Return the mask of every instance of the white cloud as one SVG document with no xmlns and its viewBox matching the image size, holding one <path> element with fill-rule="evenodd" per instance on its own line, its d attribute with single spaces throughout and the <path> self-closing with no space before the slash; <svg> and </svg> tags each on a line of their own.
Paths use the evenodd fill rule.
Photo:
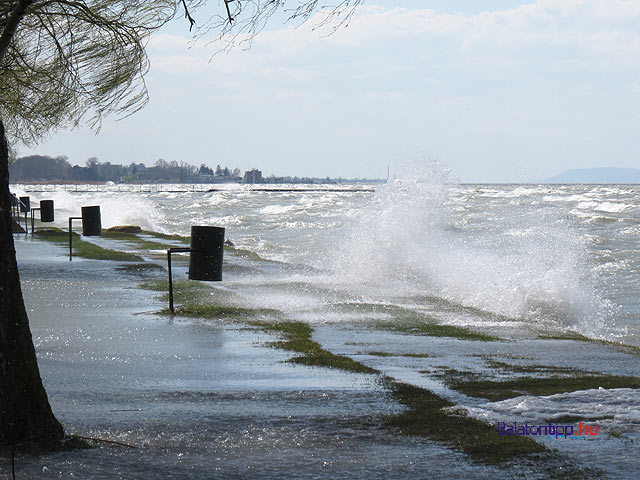
<svg viewBox="0 0 640 480">
<path fill-rule="evenodd" d="M 153 37 L 149 46 L 152 67 L 149 83 L 153 104 L 128 122 L 128 130 L 144 129 L 144 139 L 198 164 L 210 155 L 212 142 L 228 143 L 238 164 L 260 166 L 267 172 L 347 176 L 363 174 L 350 164 L 349 158 L 363 158 L 380 169 L 388 163 L 390 154 L 412 144 L 449 162 L 461 178 L 476 180 L 518 180 L 514 176 L 534 165 L 542 177 L 552 176 L 564 161 L 601 162 L 604 153 L 614 152 L 622 164 L 640 156 L 637 141 L 631 141 L 638 129 L 640 54 L 640 0 L 540 0 L 510 9 L 466 15 L 443 14 L 430 9 L 384 8 L 370 4 L 360 10 L 348 27 L 322 39 L 325 30 L 313 30 L 313 20 L 299 28 L 288 27 L 260 33 L 249 51 L 237 49 L 211 57 L 220 48 L 168 33 Z M 190 132 L 188 145 L 172 145 L 166 135 L 154 139 L 149 123 L 165 133 L 164 117 Z M 295 161 L 286 155 L 308 159 L 297 171 L 286 171 Z M 225 128 L 224 142 L 216 137 L 217 125 L 234 125 L 234 129 Z M 499 166 L 492 170 L 477 163 L 484 158 Z"/>
</svg>

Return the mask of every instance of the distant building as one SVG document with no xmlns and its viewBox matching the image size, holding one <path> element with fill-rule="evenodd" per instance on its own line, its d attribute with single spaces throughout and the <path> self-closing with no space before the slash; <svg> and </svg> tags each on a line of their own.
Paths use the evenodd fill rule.
<svg viewBox="0 0 640 480">
<path fill-rule="evenodd" d="M 137 163 L 131 163 L 129 167 L 129 168 L 133 174 L 135 174 L 143 171 L 147 168 L 146 167 L 144 163 L 135 164 Z"/>
<path fill-rule="evenodd" d="M 256 169 L 251 169 L 253 170 L 245 171 L 243 179 L 243 183 L 253 184 L 260 183 L 264 183 L 261 171 Z"/>
</svg>

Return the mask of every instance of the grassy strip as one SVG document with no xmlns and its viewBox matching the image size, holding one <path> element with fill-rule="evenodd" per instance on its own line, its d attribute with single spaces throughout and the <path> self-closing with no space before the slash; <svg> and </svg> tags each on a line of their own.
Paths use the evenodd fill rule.
<svg viewBox="0 0 640 480">
<path fill-rule="evenodd" d="M 123 261 L 128 262 L 142 262 L 143 260 L 140 256 L 125 252 L 104 248 L 81 239 L 80 235 L 73 233 L 73 252 L 74 256 L 90 259 L 103 260 Z M 34 233 L 39 239 L 52 242 L 59 244 L 63 244 L 68 246 L 68 241 L 69 237 L 68 233 L 61 230 L 53 229 L 39 230 Z"/>
<path fill-rule="evenodd" d="M 175 315 L 190 317 L 206 318 L 213 319 L 230 318 L 234 319 L 243 318 L 252 318 L 280 313 L 276 310 L 264 308 L 244 308 L 232 306 L 227 306 L 202 303 L 198 304 L 188 304 L 175 308 Z M 160 313 L 170 314 L 170 310 L 166 309 Z"/>
<path fill-rule="evenodd" d="M 444 375 L 444 381 L 447 386 L 452 389 L 469 396 L 483 398 L 493 401 L 498 401 L 527 394 L 539 396 L 544 396 L 575 391 L 602 388 L 608 389 L 619 388 L 640 388 L 640 377 L 597 374 L 593 375 L 579 375 L 564 377 L 553 376 L 548 378 L 532 377 L 524 377 L 508 380 L 497 381 L 487 380 L 467 379 L 461 378 L 466 374 L 459 372 L 449 372 Z"/>
<path fill-rule="evenodd" d="M 151 231 L 143 230 L 142 233 L 151 236 L 161 239 L 166 240 L 177 241 L 183 243 L 190 243 L 190 238 L 175 234 L 165 234 Z"/>
<path fill-rule="evenodd" d="M 564 333 L 546 334 L 542 334 L 537 337 L 544 340 L 569 340 L 587 342 L 592 342 L 592 339 L 581 334 L 574 332 L 562 332 Z"/>
<path fill-rule="evenodd" d="M 393 396 L 408 409 L 399 414 L 385 417 L 385 425 L 400 428 L 403 433 L 427 436 L 446 445 L 457 448 L 479 460 L 490 463 L 497 463 L 521 455 L 545 451 L 545 447 L 527 437 L 509 436 L 498 436 L 495 428 L 481 421 L 448 411 L 443 409 L 454 405 L 427 390 L 389 380 L 388 384 Z M 254 320 L 246 322 L 267 332 L 274 332 L 284 336 L 283 340 L 270 343 L 272 347 L 286 350 L 300 354 L 288 361 L 307 366 L 325 367 L 357 373 L 374 374 L 378 371 L 348 357 L 331 353 L 312 339 L 313 328 L 305 322 L 284 321 L 272 322 Z M 267 311 L 208 305 L 188 304 L 177 311 L 181 315 L 189 314 L 200 317 L 248 316 Z M 193 282 L 179 281 L 176 289 L 181 299 L 196 298 L 201 294 L 199 286 Z M 146 284 L 146 288 L 157 290 L 165 289 L 166 282 L 159 281 Z M 423 354 L 406 354 L 405 356 L 425 357 Z"/>
<path fill-rule="evenodd" d="M 269 315 L 277 315 L 279 311 L 265 308 L 244 308 L 233 306 L 227 306 L 210 303 L 211 295 L 216 292 L 207 287 L 200 282 L 180 279 L 173 281 L 174 293 L 174 302 L 185 304 L 175 308 L 175 314 L 182 316 L 214 319 L 227 318 L 248 318 Z M 144 289 L 162 292 L 168 292 L 168 283 L 168 279 L 160 279 L 139 284 L 139 287 Z M 166 293 L 161 297 L 168 302 L 168 293 Z M 170 314 L 169 310 L 167 309 L 160 312 L 166 314 Z"/>
<path fill-rule="evenodd" d="M 546 451 L 547 448 L 528 437 L 498 435 L 496 428 L 484 422 L 450 410 L 453 404 L 426 389 L 394 381 L 387 378 L 385 383 L 394 398 L 407 408 L 401 413 L 384 417 L 385 425 L 398 428 L 405 434 L 423 436 L 460 450 L 477 460 L 487 463 L 499 463 L 519 456 Z M 308 324 L 300 322 L 252 322 L 252 325 L 282 334 L 286 340 L 272 343 L 272 346 L 303 354 L 299 357 L 294 357 L 291 361 L 306 365 L 327 367 L 362 373 L 378 373 L 377 371 L 349 358 L 333 354 L 325 350 L 316 342 L 311 339 L 313 330 Z"/>
<path fill-rule="evenodd" d="M 119 232 L 111 232 L 105 231 L 103 233 L 103 237 L 111 239 L 124 241 L 134 246 L 139 249 L 147 251 L 152 250 L 161 250 L 165 251 L 171 247 L 171 245 L 164 243 L 156 242 L 138 237 L 138 234 Z"/>
<path fill-rule="evenodd" d="M 127 273 L 137 273 L 142 274 L 147 273 L 151 271 L 164 271 L 165 269 L 160 265 L 153 263 L 132 263 L 124 265 L 115 268 L 116 271 L 121 271 Z"/>
<path fill-rule="evenodd" d="M 437 319 L 423 313 L 395 305 L 368 303 L 356 303 L 349 303 L 335 304 L 334 307 L 347 311 L 362 313 L 370 312 L 374 314 L 385 314 L 393 318 L 389 320 L 383 320 L 370 322 L 375 329 L 395 332 L 410 335 L 419 335 L 456 338 L 466 340 L 489 341 L 499 341 L 500 339 L 496 337 L 476 332 L 466 328 L 440 324 Z"/>
<path fill-rule="evenodd" d="M 632 345 L 629 345 L 619 342 L 600 339 L 594 339 L 575 332 L 566 332 L 564 333 L 545 335 L 539 335 L 538 338 L 545 340 L 557 340 L 578 341 L 603 345 L 611 346 L 623 352 L 635 355 L 640 355 L 640 347 Z"/>
<path fill-rule="evenodd" d="M 381 321 L 374 324 L 377 329 L 395 332 L 410 335 L 420 335 L 442 337 L 450 337 L 465 340 L 488 341 L 499 341 L 500 339 L 496 337 L 476 332 L 465 328 L 422 321 Z"/>
<path fill-rule="evenodd" d="M 451 447 L 458 449 L 478 460 L 488 463 L 500 463 L 515 457 L 545 451 L 545 447 L 528 437 L 516 436 L 499 436 L 496 428 L 484 422 L 450 410 L 453 404 L 424 388 L 388 380 L 388 385 L 393 397 L 400 403 L 407 407 L 406 411 L 386 417 L 387 426 L 399 428 L 403 434 L 425 436 Z"/>
<path fill-rule="evenodd" d="M 420 296 L 415 299 L 422 303 L 432 304 L 436 305 L 440 310 L 444 310 L 448 312 L 461 314 L 467 314 L 492 320 L 505 321 L 507 322 L 515 320 L 511 317 L 475 307 L 467 306 L 436 296 Z"/>
<path fill-rule="evenodd" d="M 112 239 L 125 241 L 135 246 L 140 249 L 148 251 L 153 250 L 160 250 L 167 251 L 172 245 L 141 238 L 138 234 L 121 232 L 105 231 L 102 236 Z M 224 251 L 234 256 L 255 261 L 267 261 L 256 253 L 252 251 L 235 247 L 228 245 L 224 245 Z M 189 244 L 190 238 L 177 235 L 170 235 L 147 231 L 143 231 L 142 233 L 159 239 L 168 240 L 181 244 Z"/>
<path fill-rule="evenodd" d="M 214 291 L 201 283 L 201 282 L 184 279 L 173 279 L 174 302 L 178 303 L 191 304 L 196 305 L 204 303 L 211 295 Z M 168 278 L 164 278 L 145 282 L 138 284 L 139 288 L 160 292 L 164 292 L 163 299 L 168 301 L 168 293 L 169 285 Z"/>
<path fill-rule="evenodd" d="M 192 316 L 198 316 L 195 312 L 195 308 L 201 305 L 206 305 L 206 301 L 215 292 L 200 282 L 183 279 L 174 279 L 173 283 L 174 303 L 187 304 L 180 308 L 185 309 L 187 305 L 191 308 Z M 139 288 L 160 292 L 164 292 L 161 298 L 165 301 L 169 301 L 169 296 L 168 292 L 169 286 L 168 278 L 164 278 L 145 282 L 138 284 Z M 185 310 L 185 315 L 188 314 L 189 310 Z M 209 304 L 213 307 L 215 305 Z M 213 312 L 208 313 L 213 314 Z"/>
<path fill-rule="evenodd" d="M 313 328 L 304 322 L 282 321 L 284 322 L 273 322 L 255 321 L 250 324 L 266 331 L 279 333 L 285 337 L 285 341 L 272 342 L 270 345 L 274 347 L 302 354 L 291 359 L 289 361 L 295 363 L 310 366 L 326 367 L 359 373 L 379 373 L 378 371 L 348 357 L 334 354 L 322 348 L 320 344 L 312 340 Z"/>
<path fill-rule="evenodd" d="M 406 353 L 394 353 L 379 351 L 370 351 L 365 353 L 368 355 L 382 357 L 395 357 L 418 358 L 427 358 L 432 357 L 428 354 Z"/>
<path fill-rule="evenodd" d="M 587 373 L 586 371 L 571 367 L 540 365 L 516 365 L 491 359 L 486 359 L 486 363 L 488 367 L 510 373 L 544 373 L 548 374 L 552 373 L 574 375 Z"/>
<path fill-rule="evenodd" d="M 589 417 L 582 416 L 568 415 L 560 415 L 562 416 L 551 417 L 543 420 L 548 423 L 567 424 L 582 422 L 593 422 L 603 420 L 613 419 L 616 417 L 614 415 L 610 415 Z"/>
</svg>

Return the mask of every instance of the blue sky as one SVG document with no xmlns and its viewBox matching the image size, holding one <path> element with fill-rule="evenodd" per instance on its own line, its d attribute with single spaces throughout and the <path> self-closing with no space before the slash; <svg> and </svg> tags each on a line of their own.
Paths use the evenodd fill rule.
<svg viewBox="0 0 640 480">
<path fill-rule="evenodd" d="M 86 129 L 57 133 L 33 149 L 19 148 L 19 155 L 34 153 L 69 156 L 71 163 L 83 164 L 91 155 L 113 163 L 154 162 L 159 158 L 202 164 L 260 168 L 266 174 L 307 176 L 384 177 L 389 164 L 392 172 L 403 171 L 408 161 L 415 165 L 435 159 L 453 170 L 454 176 L 464 181 L 526 182 L 547 178 L 565 169 L 610 166 L 640 168 L 640 1 L 632 0 L 444 1 L 393 1 L 367 0 L 348 26 L 327 37 L 310 22 L 297 29 L 276 20 L 256 38 L 250 50 L 237 49 L 211 58 L 217 47 L 201 41 L 190 47 L 188 25 L 176 22 L 152 38 L 148 48 L 152 66 L 147 80 L 151 101 L 145 109 L 122 121 L 106 120 L 98 136 Z"/>
</svg>

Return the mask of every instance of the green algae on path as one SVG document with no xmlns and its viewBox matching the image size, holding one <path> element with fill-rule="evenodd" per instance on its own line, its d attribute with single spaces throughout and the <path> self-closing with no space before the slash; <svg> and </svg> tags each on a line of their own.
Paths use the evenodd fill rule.
<svg viewBox="0 0 640 480">
<path fill-rule="evenodd" d="M 380 321 L 374 323 L 375 328 L 382 330 L 390 331 L 408 335 L 428 336 L 457 338 L 462 340 L 485 341 L 501 341 L 498 337 L 475 332 L 469 329 L 455 326 L 425 321 L 402 321 L 398 322 Z"/>
<path fill-rule="evenodd" d="M 466 340 L 489 341 L 499 341 L 499 338 L 461 327 L 443 324 L 436 318 L 421 312 L 395 305 L 387 304 L 351 302 L 333 304 L 333 308 L 348 312 L 356 312 L 362 314 L 370 313 L 377 315 L 381 314 L 390 317 L 388 320 L 373 320 L 368 323 L 370 328 L 410 335 L 446 337 L 456 338 Z"/>
<path fill-rule="evenodd" d="M 72 233 L 73 237 L 73 252 L 74 256 L 90 259 L 101 260 L 107 260 L 129 262 L 143 262 L 143 257 L 126 252 L 104 248 L 81 239 L 80 235 L 76 233 Z M 52 242 L 59 244 L 63 244 L 68 246 L 69 236 L 68 232 L 56 229 L 37 230 L 35 234 L 39 239 Z"/>
<path fill-rule="evenodd" d="M 219 292 L 198 281 L 183 279 L 173 279 L 173 284 L 174 302 L 184 304 L 179 308 L 185 312 L 192 311 L 192 316 L 197 316 L 194 309 L 203 305 L 207 305 L 214 308 L 219 306 L 220 301 Z M 165 301 L 169 301 L 169 293 L 168 295 L 169 283 L 168 278 L 149 280 L 139 284 L 138 287 L 147 290 L 155 291 L 164 293 L 158 297 Z"/>
<path fill-rule="evenodd" d="M 531 373 L 562 374 L 574 375 L 579 374 L 588 374 L 586 371 L 572 367 L 552 366 L 547 365 L 529 364 L 522 365 L 520 364 L 511 364 L 487 358 L 485 361 L 486 365 L 490 368 L 504 372 L 513 373 Z"/>
<path fill-rule="evenodd" d="M 468 417 L 459 411 L 446 410 L 454 407 L 452 403 L 425 389 L 386 378 L 383 383 L 390 391 L 393 398 L 406 407 L 403 412 L 384 417 L 384 424 L 390 427 L 399 428 L 402 434 L 423 436 L 459 450 L 479 461 L 487 463 L 498 463 L 520 456 L 547 451 L 545 446 L 527 437 L 511 436 L 498 436 L 494 427 L 482 421 Z M 289 361 L 305 365 L 326 367 L 361 373 L 379 373 L 378 371 L 349 358 L 328 352 L 311 339 L 313 328 L 304 322 L 252 322 L 251 324 L 268 331 L 274 331 L 282 334 L 286 341 L 272 342 L 270 346 L 304 354 Z"/>
<path fill-rule="evenodd" d="M 528 438 L 498 436 L 493 427 L 481 421 L 443 410 L 453 404 L 427 390 L 392 381 L 386 385 L 399 402 L 407 407 L 406 412 L 383 419 L 386 426 L 399 427 L 403 433 L 421 435 L 460 450 L 478 460 L 488 463 L 495 463 L 510 459 L 517 456 L 546 451 L 545 447 Z M 177 311 L 179 315 L 187 314 L 203 318 L 229 317 L 242 320 L 249 325 L 270 332 L 278 333 L 283 336 L 283 340 L 270 342 L 269 346 L 300 354 L 287 361 L 306 366 L 331 368 L 355 373 L 376 374 L 381 372 L 349 357 L 335 354 L 325 349 L 317 342 L 312 339 L 313 327 L 306 323 L 293 321 L 282 321 L 246 320 L 249 316 L 264 312 L 259 309 L 241 309 L 216 305 L 188 304 Z M 183 281 L 183 298 L 197 299 L 202 293 L 201 288 L 192 282 Z M 162 290 L 167 282 L 157 281 L 146 285 L 147 289 Z M 424 357 L 424 354 L 407 354 L 407 356 Z M 418 392 L 418 396 L 408 394 Z"/>
<path fill-rule="evenodd" d="M 164 271 L 165 268 L 155 263 L 146 263 L 130 263 L 116 267 L 115 270 L 120 271 L 127 273 L 139 274 L 142 275 L 152 271 Z"/>
<path fill-rule="evenodd" d="M 174 296 L 174 302 L 184 304 L 177 306 L 173 314 L 167 309 L 161 311 L 162 314 L 209 319 L 216 319 L 227 318 L 233 320 L 239 320 L 249 318 L 258 318 L 268 316 L 279 316 L 279 311 L 266 308 L 250 308 L 214 303 L 219 300 L 217 291 L 197 281 L 181 279 L 173 280 Z M 168 292 L 168 284 L 168 279 L 159 279 L 138 284 L 139 288 L 160 292 Z M 168 293 L 159 297 L 168 302 Z"/>
<path fill-rule="evenodd" d="M 177 241 L 183 243 L 189 243 L 191 238 L 187 236 L 183 236 L 176 234 L 166 234 L 158 232 L 150 231 L 146 230 L 142 230 L 141 234 L 149 235 L 161 239 L 166 240 Z"/>
<path fill-rule="evenodd" d="M 212 289 L 207 287 L 200 282 L 184 279 L 173 279 L 174 301 L 181 303 L 201 303 L 216 292 Z M 163 279 L 159 279 L 147 281 L 139 284 L 138 287 L 147 290 L 161 292 L 165 292 L 162 298 L 168 301 L 168 296 L 169 282 L 167 277 Z"/>
<path fill-rule="evenodd" d="M 103 232 L 103 237 L 114 240 L 123 241 L 136 248 L 145 252 L 161 250 L 165 251 L 172 247 L 170 244 L 152 241 L 139 237 L 136 233 L 114 232 L 107 232 Z"/>
<path fill-rule="evenodd" d="M 568 332 L 549 334 L 544 334 L 538 335 L 539 339 L 547 340 L 572 341 L 576 341 L 596 344 L 610 346 L 618 350 L 635 355 L 640 355 L 640 346 L 631 345 L 620 342 L 595 338 L 591 338 L 575 332 L 570 331 Z"/>
<path fill-rule="evenodd" d="M 587 342 L 591 342 L 594 340 L 576 332 L 568 331 L 566 332 L 546 334 L 541 334 L 537 337 L 544 340 L 567 340 Z"/>
<path fill-rule="evenodd" d="M 169 309 L 162 310 L 160 313 L 180 316 L 201 318 L 208 319 L 215 319 L 228 318 L 233 320 L 237 320 L 249 318 L 256 318 L 275 315 L 279 313 L 277 310 L 262 308 L 247 308 L 232 306 L 227 306 L 202 303 L 198 304 L 188 304 L 175 308 L 175 313 L 171 313 Z"/>
<path fill-rule="evenodd" d="M 471 397 L 484 398 L 494 402 L 525 395 L 546 396 L 555 394 L 572 392 L 582 390 L 597 389 L 601 387 L 606 389 L 623 388 L 640 388 L 640 377 L 597 374 L 574 374 L 570 376 L 556 376 L 544 378 L 540 377 L 523 377 L 507 380 L 491 380 L 479 379 L 477 374 L 471 374 L 450 369 L 443 375 L 445 384 L 450 388 Z"/>
<path fill-rule="evenodd" d="M 398 428 L 403 434 L 427 437 L 461 451 L 477 460 L 487 463 L 500 463 L 521 456 L 545 451 L 546 447 L 528 437 L 516 436 L 499 436 L 494 427 L 482 421 L 469 417 L 462 411 L 452 409 L 454 404 L 426 389 L 390 380 L 386 380 L 392 396 L 407 409 L 402 412 L 387 416 L 385 420 L 386 425 Z"/>
<path fill-rule="evenodd" d="M 358 373 L 379 373 L 378 371 L 348 357 L 331 353 L 312 339 L 313 328 L 308 324 L 303 322 L 285 321 L 277 322 L 255 321 L 249 324 L 267 331 L 279 333 L 285 337 L 284 341 L 271 342 L 269 346 L 303 354 L 289 360 L 289 362 L 310 366 L 333 368 Z"/>
<path fill-rule="evenodd" d="M 395 357 L 418 358 L 430 358 L 434 355 L 415 353 L 395 353 L 379 351 L 370 351 L 365 353 L 366 355 L 382 357 Z"/>
<path fill-rule="evenodd" d="M 560 416 L 550 417 L 543 420 L 548 423 L 567 424 L 582 422 L 594 422 L 604 420 L 611 420 L 615 418 L 615 415 L 594 416 L 588 417 L 590 416 L 564 415 L 558 415 Z"/>
</svg>

